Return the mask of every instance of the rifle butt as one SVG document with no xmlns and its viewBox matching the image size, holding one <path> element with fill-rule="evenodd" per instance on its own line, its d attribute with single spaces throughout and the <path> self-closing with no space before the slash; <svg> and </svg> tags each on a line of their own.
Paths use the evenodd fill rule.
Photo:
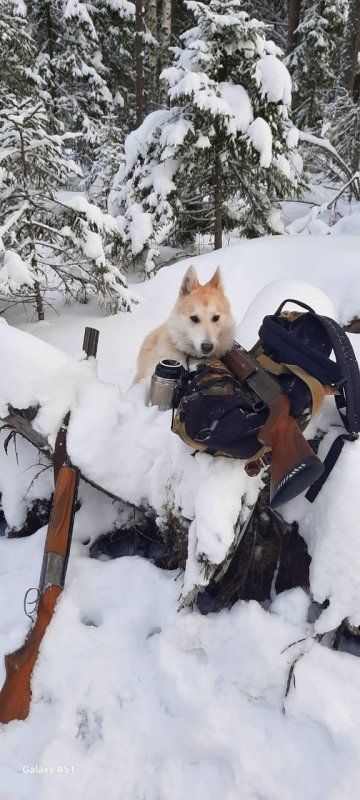
<svg viewBox="0 0 360 800">
<path fill-rule="evenodd" d="M 272 428 L 271 441 L 272 450 L 270 496 L 270 504 L 273 509 L 294 498 L 315 482 L 324 471 L 324 465 L 311 448 L 294 418 L 290 416 L 282 415 L 275 422 Z"/>
<path fill-rule="evenodd" d="M 63 588 L 54 585 L 49 587 L 42 593 L 39 602 L 36 621 L 29 633 L 23 645 L 17 650 L 5 656 L 6 679 L 0 693 L 0 723 L 7 723 L 13 720 L 25 720 L 29 713 L 31 698 L 31 680 L 33 669 L 37 659 L 40 646 L 48 625 L 53 615 L 58 598 Z"/>
</svg>

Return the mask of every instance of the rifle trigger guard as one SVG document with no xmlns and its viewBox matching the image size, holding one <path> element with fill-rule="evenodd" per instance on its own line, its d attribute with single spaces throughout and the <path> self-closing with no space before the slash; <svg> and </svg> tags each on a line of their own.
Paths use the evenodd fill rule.
<svg viewBox="0 0 360 800">
<path fill-rule="evenodd" d="M 40 590 L 36 587 L 30 587 L 25 594 L 23 603 L 24 607 L 24 611 L 27 617 L 34 623 L 34 618 L 33 616 L 36 612 L 40 595 Z M 28 596 L 31 591 L 36 591 L 36 600 L 28 600 Z M 33 610 L 31 611 L 28 610 L 28 606 L 34 606 Z"/>
</svg>

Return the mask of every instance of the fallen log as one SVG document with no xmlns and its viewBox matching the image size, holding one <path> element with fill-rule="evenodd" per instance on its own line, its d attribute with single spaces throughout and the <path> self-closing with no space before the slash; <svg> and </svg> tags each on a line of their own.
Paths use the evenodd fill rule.
<svg viewBox="0 0 360 800">
<path fill-rule="evenodd" d="M 0 323 L 0 415 L 6 440 L 7 431 L 15 431 L 44 457 L 46 464 L 51 465 L 56 434 L 66 414 L 70 411 L 67 445 L 70 460 L 79 468 L 84 482 L 128 510 L 126 522 L 108 533 L 126 551 L 126 541 L 137 542 L 135 550 L 149 556 L 160 567 L 183 570 L 182 606 L 205 603 L 214 609 L 230 605 L 240 598 L 269 599 L 273 593 L 294 586 L 307 586 L 309 559 L 305 545 L 297 533 L 296 525 L 289 527 L 269 511 L 265 493 L 258 498 L 267 472 L 251 477 L 246 475 L 243 461 L 192 453 L 189 447 L 171 432 L 171 413 L 148 407 L 145 401 L 148 385 L 145 380 L 124 394 L 118 387 L 98 380 L 94 359 L 72 358 L 30 335 Z M 357 444 L 344 447 L 337 475 L 331 476 L 316 502 L 322 509 L 322 536 L 314 539 L 320 515 L 309 506 L 308 517 L 314 520 L 312 539 L 312 581 L 321 603 L 331 598 L 318 626 L 337 627 L 339 615 L 356 626 L 358 582 L 352 581 L 352 595 L 347 595 L 340 579 L 357 559 L 355 521 L 342 536 L 343 546 L 338 553 L 333 542 L 338 530 L 330 517 L 331 497 L 335 496 L 333 482 L 338 475 L 337 491 L 341 491 L 341 481 L 350 482 L 358 452 Z M 0 455 L 0 476 L 5 516 L 10 494 L 11 503 L 22 502 L 28 488 L 23 488 L 32 455 L 24 466 L 13 457 L 14 476 L 17 468 L 22 488 L 14 499 L 14 479 L 6 486 L 7 465 L 1 460 L 9 457 L 3 449 Z M 48 478 L 48 486 L 39 497 L 49 500 L 52 489 Z M 321 582 L 324 573 L 321 564 L 326 559 L 326 589 Z M 100 547 L 93 546 L 91 555 L 101 557 Z M 145 539 L 150 533 L 155 541 L 147 547 Z M 320 446 L 326 451 L 327 435 Z"/>
</svg>

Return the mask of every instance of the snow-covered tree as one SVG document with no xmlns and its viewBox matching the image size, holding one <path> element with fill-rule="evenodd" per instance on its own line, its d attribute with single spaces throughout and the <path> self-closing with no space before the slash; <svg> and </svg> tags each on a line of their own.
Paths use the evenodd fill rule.
<svg viewBox="0 0 360 800">
<path fill-rule="evenodd" d="M 135 127 L 135 54 L 134 50 L 135 32 L 135 4 L 126 0 L 93 0 L 91 5 L 92 11 L 92 17 L 98 41 L 98 46 L 104 68 L 104 77 L 112 98 L 112 117 L 124 135 Z"/>
<path fill-rule="evenodd" d="M 337 85 L 340 61 L 341 46 L 348 8 L 348 0 L 302 0 L 301 7 L 301 19 L 295 35 L 295 46 L 288 58 L 288 66 L 292 77 L 294 93 L 293 109 L 295 122 L 299 125 L 320 133 L 326 105 L 333 101 Z"/>
<path fill-rule="evenodd" d="M 327 106 L 324 119 L 323 132 L 333 145 L 347 169 L 342 171 L 336 170 L 336 163 L 333 173 L 344 182 L 350 180 L 351 176 L 360 172 L 360 96 L 355 100 L 345 88 L 339 88 L 334 102 Z M 351 191 L 360 200 L 360 181 L 359 176 L 351 186 Z"/>
<path fill-rule="evenodd" d="M 30 93 L 37 85 L 37 78 L 35 68 L 35 44 L 27 29 L 26 8 L 23 0 L 2 0 L 0 6 L 0 102 L 4 101 L 6 94 L 11 93 L 16 94 L 19 98 Z"/>
<path fill-rule="evenodd" d="M 168 99 L 167 84 L 165 76 L 165 71 L 170 62 L 170 47 L 172 27 L 172 4 L 171 0 L 162 0 L 161 31 L 161 61 L 162 75 L 160 89 L 160 105 L 166 108 Z"/>
<path fill-rule="evenodd" d="M 47 110 L 40 99 L 28 98 L 20 102 L 13 96 L 8 96 L 0 109 L 0 251 L 15 251 L 17 258 L 6 259 L 0 271 L 0 292 L 2 297 L 23 297 L 35 301 L 39 320 L 44 318 L 44 292 L 50 289 L 61 291 L 65 296 L 85 300 L 91 295 L 96 294 L 107 312 L 113 312 L 130 306 L 132 299 L 121 272 L 108 259 L 108 253 L 116 234 L 115 220 L 77 194 L 71 195 L 63 191 L 68 186 L 70 173 L 79 172 L 74 162 L 67 159 L 65 148 L 72 134 L 56 135 L 50 133 L 52 127 Z M 13 279 L 15 270 L 24 280 Z"/>
<path fill-rule="evenodd" d="M 296 145 L 296 133 L 290 123 L 291 82 L 289 74 L 279 57 L 279 49 L 267 39 L 265 26 L 242 10 L 240 0 L 212 0 L 207 4 L 187 0 L 186 5 L 195 17 L 196 25 L 181 36 L 181 47 L 173 47 L 173 64 L 164 74 L 169 86 L 170 109 L 155 112 L 147 117 L 142 126 L 130 135 L 125 144 L 125 159 L 120 168 L 111 196 L 111 206 L 118 214 L 123 236 L 135 257 L 148 249 L 148 268 L 152 269 L 155 242 L 171 234 L 173 241 L 190 238 L 197 232 L 216 232 L 216 246 L 220 246 L 222 230 L 238 227 L 244 235 L 252 236 L 281 229 L 276 208 L 277 200 L 295 186 L 291 150 Z"/>
<path fill-rule="evenodd" d="M 158 5 L 157 0 L 148 0 L 147 9 L 147 23 L 149 34 L 149 58 L 148 81 L 148 103 L 150 112 L 158 107 L 158 57 L 159 47 L 157 21 Z"/>
<path fill-rule="evenodd" d="M 359 94 L 360 76 L 360 0 L 348 0 L 348 12 L 344 35 L 341 52 L 339 82 L 340 86 L 344 87 L 354 98 Z"/>
<path fill-rule="evenodd" d="M 113 99 L 106 80 L 106 69 L 103 63 L 98 37 L 93 19 L 92 6 L 79 0 L 29 0 L 29 18 L 38 50 L 37 66 L 53 101 L 53 109 L 56 119 L 62 123 L 66 131 L 81 131 L 82 137 L 77 140 L 77 150 L 85 165 L 91 162 L 92 149 L 100 142 L 102 121 L 113 109 Z"/>
<path fill-rule="evenodd" d="M 135 92 L 135 30 L 134 26 L 135 10 L 134 3 L 127 0 L 95 0 L 92 4 L 92 12 L 105 72 L 107 86 L 111 94 L 112 100 L 112 109 L 97 122 L 97 142 L 91 149 L 91 162 L 86 180 L 86 187 L 92 199 L 105 211 L 110 187 L 116 171 L 116 165 L 126 136 L 136 125 Z"/>
<path fill-rule="evenodd" d="M 265 3 L 261 0 L 244 0 L 243 6 L 250 16 L 258 18 L 262 20 L 267 24 L 272 25 L 272 35 L 276 44 L 285 50 L 287 45 L 288 31 L 288 13 L 291 3 L 286 0 L 269 0 Z"/>
</svg>

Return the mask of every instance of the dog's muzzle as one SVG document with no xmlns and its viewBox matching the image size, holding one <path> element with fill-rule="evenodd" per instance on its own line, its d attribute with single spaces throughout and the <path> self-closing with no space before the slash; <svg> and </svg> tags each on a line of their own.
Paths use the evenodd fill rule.
<svg viewBox="0 0 360 800">
<path fill-rule="evenodd" d="M 214 345 L 210 342 L 203 342 L 201 345 L 201 350 L 204 354 L 208 355 L 207 354 L 211 353 L 214 348 Z"/>
</svg>

